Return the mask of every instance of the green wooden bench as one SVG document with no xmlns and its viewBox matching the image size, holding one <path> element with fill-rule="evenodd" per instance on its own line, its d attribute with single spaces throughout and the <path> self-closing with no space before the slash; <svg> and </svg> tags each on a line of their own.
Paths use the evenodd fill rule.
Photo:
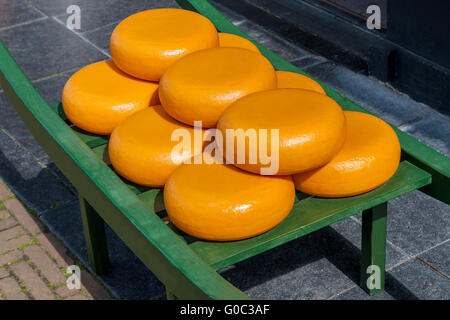
<svg viewBox="0 0 450 320">
<path fill-rule="evenodd" d="M 0 81 L 8 98 L 35 138 L 78 191 L 88 253 L 92 269 L 99 274 L 106 272 L 109 264 L 104 226 L 105 222 L 142 261 L 166 287 L 168 298 L 193 299 L 248 299 L 246 295 L 218 274 L 218 270 L 310 233 L 362 211 L 361 286 L 371 294 L 384 288 L 387 201 L 414 190 L 419 189 L 440 200 L 449 203 L 449 186 L 450 160 L 444 156 L 395 128 L 402 146 L 402 161 L 396 173 L 387 183 L 375 190 L 359 196 L 337 199 L 327 199 L 312 197 L 298 193 L 295 205 L 287 218 L 275 228 L 259 236 L 241 241 L 219 242 L 202 241 L 183 234 L 171 225 L 164 210 L 161 190 L 138 186 L 123 180 L 111 168 L 105 151 L 109 137 L 98 136 L 84 132 L 72 126 L 63 113 L 61 104 L 49 105 L 36 90 L 9 53 L 6 47 L 0 42 Z M 178 0 L 181 7 L 196 11 L 210 19 L 219 31 L 237 34 L 252 40 L 277 69 L 306 74 L 287 61 L 254 41 L 225 18 L 205 0 Z M 367 111 L 322 83 L 327 94 L 336 101 L 346 110 Z M 366 281 L 369 275 L 366 271 L 369 265 L 378 265 L 381 269 L 381 288 L 367 288 Z"/>
</svg>

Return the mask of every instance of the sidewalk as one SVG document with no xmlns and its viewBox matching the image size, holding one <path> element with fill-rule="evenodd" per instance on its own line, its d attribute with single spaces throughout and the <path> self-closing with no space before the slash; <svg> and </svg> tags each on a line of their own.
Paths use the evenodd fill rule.
<svg viewBox="0 0 450 320">
<path fill-rule="evenodd" d="M 35 299 L 44 300 L 103 300 L 113 298 L 108 292 L 73 256 L 58 239 L 53 236 L 38 220 L 33 217 L 33 213 L 26 210 L 13 193 L 0 181 L 0 300 L 31 300 Z M 80 267 L 82 285 L 81 289 L 69 289 L 66 285 L 67 275 L 66 270 L 69 265 L 76 265 Z"/>
</svg>

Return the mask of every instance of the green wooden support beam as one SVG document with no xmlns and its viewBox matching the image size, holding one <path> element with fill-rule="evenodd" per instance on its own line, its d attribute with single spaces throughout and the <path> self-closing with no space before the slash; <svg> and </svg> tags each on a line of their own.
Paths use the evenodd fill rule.
<svg viewBox="0 0 450 320">
<path fill-rule="evenodd" d="M 360 284 L 361 288 L 371 295 L 372 295 L 379 291 L 384 290 L 385 280 L 386 241 L 387 207 L 387 202 L 386 202 L 367 210 L 363 211 L 362 216 L 362 230 L 361 253 L 361 267 Z"/>
<path fill-rule="evenodd" d="M 89 262 L 95 273 L 99 274 L 103 274 L 107 272 L 109 265 L 109 258 L 107 246 L 107 243 L 103 219 L 99 216 L 92 206 L 79 194 L 79 201 L 82 220 L 88 254 Z"/>
</svg>

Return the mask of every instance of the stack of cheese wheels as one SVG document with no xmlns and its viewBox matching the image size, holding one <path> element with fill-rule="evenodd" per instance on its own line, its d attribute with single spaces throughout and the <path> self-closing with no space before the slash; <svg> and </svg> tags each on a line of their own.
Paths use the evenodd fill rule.
<svg viewBox="0 0 450 320">
<path fill-rule="evenodd" d="M 218 32 L 209 20 L 194 12 L 178 9 L 155 9 L 141 12 L 128 17 L 115 28 L 111 37 L 112 60 L 100 62 L 83 68 L 69 79 L 63 91 L 63 107 L 70 121 L 82 129 L 96 134 L 111 135 L 108 148 L 110 161 L 117 173 L 132 182 L 151 187 L 164 187 L 164 203 L 170 220 L 181 230 L 195 237 L 213 241 L 233 241 L 255 236 L 274 228 L 288 215 L 294 205 L 295 189 L 320 197 L 343 197 L 356 195 L 372 190 L 387 181 L 396 172 L 400 157 L 400 147 L 396 134 L 388 124 L 373 116 L 356 112 L 344 112 L 337 103 L 327 96 L 321 85 L 306 76 L 286 71 L 277 71 L 252 42 L 240 36 Z"/>
</svg>

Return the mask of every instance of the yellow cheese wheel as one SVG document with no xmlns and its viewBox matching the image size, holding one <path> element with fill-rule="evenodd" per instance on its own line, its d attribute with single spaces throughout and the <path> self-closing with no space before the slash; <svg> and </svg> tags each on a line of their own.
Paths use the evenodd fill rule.
<svg viewBox="0 0 450 320">
<path fill-rule="evenodd" d="M 218 34 L 219 38 L 219 46 L 222 47 L 236 47 L 246 49 L 260 53 L 257 47 L 252 42 L 247 39 L 237 35 L 226 33 L 220 33 Z"/>
<path fill-rule="evenodd" d="M 158 92 L 158 83 L 140 80 L 132 77 L 124 73 L 115 66 L 111 60 L 107 60 L 92 64 L 83 68 L 70 77 L 63 89 L 62 102 L 64 111 L 70 121 L 78 127 L 92 133 L 104 135 L 109 135 L 119 122 L 135 112 L 159 103 Z"/>
<path fill-rule="evenodd" d="M 262 233 L 276 226 L 288 215 L 293 206 L 295 197 L 295 188 L 291 176 L 278 177 L 274 176 L 262 176 L 248 173 L 230 165 L 222 164 L 205 164 L 189 165 L 184 164 L 177 168 L 168 179 L 164 189 L 164 202 L 170 220 L 180 229 L 190 235 L 207 240 L 220 241 L 232 241 L 251 237 Z"/>
<path fill-rule="evenodd" d="M 386 122 L 372 115 L 351 111 L 345 111 L 347 127 L 347 133 L 344 145 L 338 154 L 326 165 L 313 171 L 295 175 L 294 178 L 297 189 L 303 192 L 323 197 L 343 197 L 357 195 L 375 189 L 392 177 L 399 165 L 401 150 L 399 141 L 395 132 Z"/>
<path fill-rule="evenodd" d="M 202 145 L 198 147 L 194 145 L 194 128 L 183 124 L 169 117 L 161 106 L 157 105 L 143 110 L 134 114 L 122 122 L 116 127 L 111 135 L 108 149 L 111 162 L 118 174 L 135 183 L 146 186 L 159 187 L 163 186 L 166 180 L 173 170 L 183 162 L 202 152 Z M 175 153 L 177 162 L 174 162 L 171 156 L 179 142 L 179 137 L 171 138 L 176 129 L 181 129 L 189 134 L 190 140 L 190 147 Z"/>
<path fill-rule="evenodd" d="M 120 23 L 113 31 L 110 41 L 110 49 L 114 63 L 125 72 L 139 78 L 154 81 L 158 81 L 167 68 L 179 58 L 195 51 L 218 46 L 218 36 L 214 25 L 206 18 L 199 14 L 189 10 L 167 8 L 144 11 L 131 15 Z"/>
<path fill-rule="evenodd" d="M 309 90 L 317 92 L 322 94 L 326 94 L 324 90 L 317 82 L 306 76 L 297 73 L 285 71 L 276 71 L 277 76 L 278 88 L 296 88 Z"/>
<path fill-rule="evenodd" d="M 179 60 L 170 67 L 163 76 L 160 81 L 159 97 L 163 106 L 169 115 L 180 121 L 193 126 L 195 121 L 202 121 L 203 127 L 215 127 L 217 121 L 222 113 L 231 103 L 248 94 L 269 89 L 276 88 L 276 74 L 270 62 L 260 54 L 252 51 L 240 48 L 214 48 L 193 53 Z"/>
<path fill-rule="evenodd" d="M 222 153 L 226 156 L 227 161 L 244 170 L 260 174 L 267 174 L 288 175 L 311 170 L 323 165 L 332 159 L 343 145 L 345 138 L 345 120 L 343 112 L 339 105 L 327 96 L 309 90 L 295 89 L 274 89 L 249 95 L 240 99 L 227 108 L 219 120 L 217 127 L 223 135 Z M 234 135 L 229 133 L 239 133 L 238 129 L 252 137 L 244 143 Z M 272 160 L 266 160 L 260 157 L 260 153 L 264 155 L 272 155 Z M 265 172 L 261 171 L 268 168 L 279 169 L 274 171 Z M 267 152 L 260 148 L 266 146 Z M 249 158 L 249 150 L 253 151 Z M 242 160 L 238 160 L 241 154 Z M 272 141 L 274 147 L 272 151 Z"/>
</svg>

